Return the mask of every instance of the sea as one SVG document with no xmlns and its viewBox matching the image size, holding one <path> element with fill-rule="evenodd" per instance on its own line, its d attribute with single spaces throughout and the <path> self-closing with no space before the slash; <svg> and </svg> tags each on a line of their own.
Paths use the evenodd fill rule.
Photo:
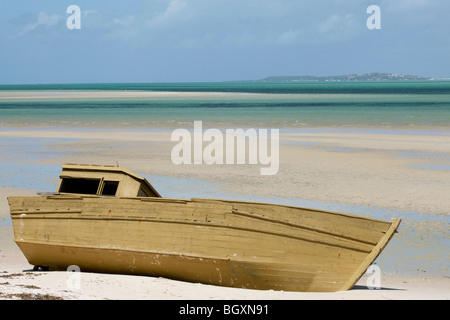
<svg viewBox="0 0 450 320">
<path fill-rule="evenodd" d="M 416 129 L 450 129 L 450 81 L 428 81 L 367 82 L 261 82 L 257 81 L 198 83 L 161 83 L 63 84 L 0 85 L 0 91 L 37 91 L 48 93 L 48 98 L 31 101 L 23 99 L 6 100 L 0 98 L 0 127 L 59 127 L 63 126 L 80 127 L 117 127 L 146 129 L 192 125 L 194 120 L 202 120 L 204 125 L 212 127 L 249 127 L 291 129 L 302 129 L 332 127 L 336 128 L 355 127 L 367 129 L 373 128 Z M 118 98 L 85 98 L 74 100 L 51 97 L 51 93 L 67 91 L 99 92 L 104 91 L 198 93 L 191 95 L 180 95 L 175 98 L 164 96 L 137 98 L 130 96 Z"/>
</svg>

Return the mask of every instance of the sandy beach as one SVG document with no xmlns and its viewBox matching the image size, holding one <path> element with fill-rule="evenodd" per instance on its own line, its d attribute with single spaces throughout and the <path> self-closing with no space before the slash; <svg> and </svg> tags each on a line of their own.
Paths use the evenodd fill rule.
<svg viewBox="0 0 450 320">
<path fill-rule="evenodd" d="M 218 92 L 159 92 L 137 91 L 94 91 L 90 92 L 84 91 L 60 91 L 62 90 L 54 91 L 50 90 L 42 91 L 23 91 L 19 93 L 15 91 L 8 91 L 0 91 L 0 101 L 59 101 L 66 100 L 71 101 L 75 99 L 79 101 L 84 99 L 93 100 L 98 100 L 137 99 L 168 99 L 173 100 L 179 98 L 183 99 L 188 98 L 217 99 L 225 99 L 245 97 L 256 97 L 261 98 L 260 94 L 242 93 L 233 93 L 232 97 L 230 94 Z M 276 95 L 276 97 L 280 97 L 280 95 Z"/>
<path fill-rule="evenodd" d="M 449 164 L 450 142 L 448 132 L 410 132 L 399 130 L 384 131 L 352 129 L 282 132 L 280 136 L 280 163 L 278 175 L 260 176 L 259 171 L 260 165 L 174 165 L 169 155 L 175 143 L 170 141 L 172 129 L 153 131 L 124 129 L 66 128 L 4 128 L 0 133 L 3 161 L 22 161 L 19 152 L 31 144 L 39 144 L 39 152 L 29 153 L 26 167 L 17 167 L 15 176 L 3 176 L 5 187 L 0 188 L 0 265 L 0 299 L 36 298 L 40 297 L 73 299 L 306 299 L 450 299 L 450 288 L 448 248 L 449 241 L 450 171 L 441 169 Z M 219 287 L 150 277 L 81 273 L 78 288 L 69 288 L 67 281 L 74 274 L 65 272 L 31 272 L 32 268 L 14 243 L 6 197 L 16 195 L 33 195 L 37 191 L 54 191 L 61 163 L 117 164 L 145 176 L 163 196 L 179 198 L 202 197 L 275 202 L 364 215 L 383 220 L 400 217 L 403 221 L 398 233 L 376 261 L 382 272 L 381 290 L 370 290 L 367 286 L 367 276 L 363 277 L 353 289 L 347 292 L 313 293 L 264 291 Z M 30 187 L 26 180 L 29 167 L 42 172 L 56 172 L 55 177 L 44 177 L 46 190 Z"/>
</svg>

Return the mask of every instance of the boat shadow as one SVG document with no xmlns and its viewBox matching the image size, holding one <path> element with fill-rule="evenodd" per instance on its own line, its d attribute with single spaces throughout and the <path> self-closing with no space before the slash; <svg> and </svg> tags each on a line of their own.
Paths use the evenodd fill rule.
<svg viewBox="0 0 450 320">
<path fill-rule="evenodd" d="M 369 290 L 369 291 L 373 290 L 378 291 L 376 290 L 381 290 L 398 291 L 406 291 L 406 289 L 394 288 L 385 287 L 375 288 L 369 288 L 368 286 L 360 285 L 356 285 L 349 291 L 358 290 Z"/>
</svg>

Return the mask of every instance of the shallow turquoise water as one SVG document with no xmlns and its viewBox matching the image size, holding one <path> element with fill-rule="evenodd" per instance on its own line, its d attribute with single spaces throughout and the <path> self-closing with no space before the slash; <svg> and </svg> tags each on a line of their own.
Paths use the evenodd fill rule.
<svg viewBox="0 0 450 320">
<path fill-rule="evenodd" d="M 132 91 L 199 92 L 215 92 L 221 95 L 187 97 L 182 95 L 176 98 L 158 97 L 109 99 L 89 98 L 73 101 L 61 99 L 33 101 L 14 101 L 0 100 L 0 127 L 17 126 L 85 126 L 145 128 L 183 126 L 199 119 L 212 127 L 235 125 L 250 127 L 291 128 L 314 127 L 428 127 L 437 128 L 450 127 L 450 81 L 432 81 L 420 82 L 408 81 L 401 82 L 289 83 L 267 83 L 245 82 L 207 83 L 137 84 L 95 84 L 51 85 L 1 85 L 0 90 L 14 90 L 18 92 L 28 90 L 85 90 L 93 92 L 104 91 Z"/>
</svg>

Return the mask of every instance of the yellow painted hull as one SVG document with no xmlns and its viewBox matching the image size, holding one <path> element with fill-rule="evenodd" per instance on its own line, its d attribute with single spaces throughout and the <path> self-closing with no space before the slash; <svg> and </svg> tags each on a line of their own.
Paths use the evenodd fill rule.
<svg viewBox="0 0 450 320">
<path fill-rule="evenodd" d="M 314 291 L 318 292 L 348 290 L 354 285 L 387 244 L 400 223 L 399 218 L 386 222 L 344 214 L 279 205 L 206 199 L 181 200 L 158 198 L 115 198 L 92 196 L 57 195 L 32 197 L 9 197 L 9 201 L 16 242 L 31 264 L 64 269 L 71 265 L 76 265 L 83 271 L 147 275 L 217 285 L 244 288 L 292 291 Z"/>
</svg>

